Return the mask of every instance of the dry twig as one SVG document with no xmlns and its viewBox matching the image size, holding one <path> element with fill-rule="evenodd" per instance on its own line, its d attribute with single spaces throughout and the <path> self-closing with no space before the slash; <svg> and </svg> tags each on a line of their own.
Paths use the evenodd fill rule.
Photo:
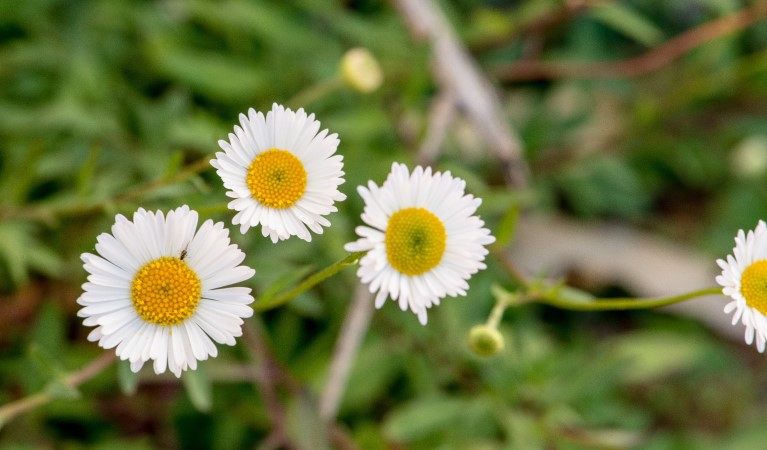
<svg viewBox="0 0 767 450">
<path fill-rule="evenodd" d="M 441 11 L 433 0 L 395 0 L 394 3 L 406 20 L 414 37 L 427 39 L 431 42 L 434 60 L 433 67 L 435 77 L 443 89 L 453 93 L 456 103 L 467 116 L 486 141 L 489 147 L 505 166 L 507 178 L 510 183 L 517 186 L 525 185 L 528 177 L 528 168 L 523 158 L 521 142 L 516 134 L 505 120 L 500 103 L 490 83 L 461 43 Z"/>
<path fill-rule="evenodd" d="M 319 409 L 322 420 L 331 421 L 335 418 L 349 374 L 350 370 L 370 321 L 373 310 L 373 299 L 366 285 L 359 284 L 356 289 L 333 354 L 328 378 L 320 398 Z"/>
<path fill-rule="evenodd" d="M 553 61 L 540 61 L 526 60 L 497 66 L 494 70 L 494 74 L 503 81 L 512 81 L 542 79 L 557 79 L 561 78 L 576 79 L 624 78 L 637 77 L 657 70 L 672 62 L 691 50 L 708 42 L 743 29 L 767 17 L 767 2 L 761 1 L 750 7 L 728 16 L 708 22 L 679 35 L 656 48 L 640 56 L 623 60 L 607 62 Z"/>
</svg>

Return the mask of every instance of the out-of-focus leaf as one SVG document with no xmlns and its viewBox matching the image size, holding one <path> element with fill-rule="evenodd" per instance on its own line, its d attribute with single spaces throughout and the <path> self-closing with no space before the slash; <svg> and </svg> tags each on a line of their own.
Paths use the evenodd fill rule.
<svg viewBox="0 0 767 450">
<path fill-rule="evenodd" d="M 320 419 L 317 407 L 306 394 L 299 394 L 293 398 L 293 401 L 287 406 L 287 419 L 289 432 L 292 439 L 298 444 L 298 448 L 303 448 L 321 450 L 326 450 L 331 448 L 327 436 L 325 423 Z"/>
<path fill-rule="evenodd" d="M 30 271 L 37 270 L 50 275 L 58 271 L 61 263 L 60 257 L 42 244 L 32 235 L 33 227 L 28 224 L 19 222 L 0 223 L 0 287 L 7 288 L 24 283 L 28 278 Z M 3 271 L 7 276 L 7 280 L 2 280 Z"/>
<path fill-rule="evenodd" d="M 392 351 L 381 338 L 371 336 L 361 348 L 352 368 L 341 405 L 341 411 L 364 411 L 371 406 L 376 399 L 384 396 L 397 376 L 401 372 L 404 361 L 401 354 Z"/>
<path fill-rule="evenodd" d="M 516 227 L 517 222 L 519 217 L 520 209 L 519 205 L 512 205 L 503 216 L 499 224 L 495 233 L 496 241 L 497 245 L 502 247 L 507 245 L 513 237 Z"/>
<path fill-rule="evenodd" d="M 257 94 L 269 85 L 268 78 L 263 69 L 254 62 L 208 51 L 195 50 L 166 42 L 158 41 L 147 47 L 147 53 L 152 62 L 157 66 L 157 70 L 167 75 L 175 81 L 185 84 L 206 95 L 227 101 L 245 101 L 256 98 Z"/>
<path fill-rule="evenodd" d="M 388 438 L 397 442 L 407 443 L 444 430 L 450 429 L 450 427 L 459 425 L 468 405 L 467 401 L 459 398 L 439 397 L 419 397 L 412 401 L 402 405 L 391 412 L 384 422 L 384 433 Z"/>
<path fill-rule="evenodd" d="M 649 196 L 640 179 L 634 169 L 624 162 L 612 157 L 597 157 L 576 164 L 563 173 L 557 181 L 561 187 L 563 195 L 576 213 L 585 216 L 596 216 L 601 215 L 625 217 L 637 217 L 649 206 Z"/>
<path fill-rule="evenodd" d="M 628 37 L 649 47 L 653 47 L 664 41 L 664 32 L 649 19 L 637 11 L 621 3 L 615 2 L 607 2 L 601 3 L 589 9 L 589 14 L 599 20 L 603 23 Z"/>
<path fill-rule="evenodd" d="M 36 343 L 34 343 L 29 346 L 28 352 L 30 358 L 39 370 L 38 372 L 50 378 L 62 378 L 65 376 L 66 372 L 61 362 L 57 359 L 49 352 Z"/>
<path fill-rule="evenodd" d="M 56 303 L 48 301 L 43 303 L 39 309 L 34 325 L 28 335 L 30 340 L 35 348 L 38 348 L 50 355 L 61 355 L 64 349 L 66 337 L 65 327 L 66 319 L 62 310 Z"/>
<path fill-rule="evenodd" d="M 707 355 L 707 343 L 676 333 L 665 331 L 641 330 L 626 335 L 616 339 L 611 346 L 616 357 L 627 360 L 630 365 L 623 375 L 624 381 L 630 383 L 646 383 L 682 371 L 694 369 Z"/>
<path fill-rule="evenodd" d="M 213 403 L 212 395 L 212 386 L 210 381 L 204 368 L 204 364 L 198 363 L 197 370 L 187 370 L 182 375 L 182 382 L 191 402 L 198 411 L 205 412 L 210 411 Z"/>
<path fill-rule="evenodd" d="M 136 392 L 138 384 L 138 374 L 133 372 L 130 368 L 130 363 L 126 360 L 120 360 L 116 362 L 117 370 L 117 379 L 119 387 L 123 394 L 128 395 L 132 395 Z"/>
</svg>

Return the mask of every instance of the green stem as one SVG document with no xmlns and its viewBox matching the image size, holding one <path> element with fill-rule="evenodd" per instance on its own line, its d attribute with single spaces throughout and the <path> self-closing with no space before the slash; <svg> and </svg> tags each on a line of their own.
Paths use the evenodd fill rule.
<svg viewBox="0 0 767 450">
<path fill-rule="evenodd" d="M 316 285 L 339 272 L 348 266 L 357 264 L 358 260 L 367 252 L 355 252 L 350 254 L 328 267 L 321 270 L 310 276 L 298 285 L 291 289 L 280 294 L 262 301 L 257 301 L 254 306 L 254 310 L 259 311 L 263 311 L 280 306 Z"/>
<path fill-rule="evenodd" d="M 343 81 L 339 76 L 333 76 L 309 86 L 295 95 L 285 103 L 290 107 L 294 109 L 305 107 L 313 103 L 323 97 L 330 94 L 344 86 Z"/>
<path fill-rule="evenodd" d="M 596 299 L 588 302 L 578 301 L 573 301 L 552 295 L 543 294 L 539 295 L 531 294 L 532 299 L 538 302 L 564 309 L 586 311 L 626 310 L 639 309 L 655 308 L 669 305 L 702 296 L 721 294 L 721 287 L 703 289 L 680 295 L 660 298 L 618 298 Z"/>
<path fill-rule="evenodd" d="M 500 323 L 503 314 L 509 305 L 507 302 L 502 301 L 498 301 L 495 305 L 488 318 L 486 324 L 489 328 L 497 329 Z"/>
<path fill-rule="evenodd" d="M 13 418 L 23 413 L 45 404 L 57 398 L 49 392 L 43 391 L 6 404 L 0 407 L 0 428 Z M 108 351 L 78 371 L 67 376 L 61 381 L 68 387 L 75 388 L 94 377 L 112 364 L 116 359 L 114 352 Z"/>
</svg>

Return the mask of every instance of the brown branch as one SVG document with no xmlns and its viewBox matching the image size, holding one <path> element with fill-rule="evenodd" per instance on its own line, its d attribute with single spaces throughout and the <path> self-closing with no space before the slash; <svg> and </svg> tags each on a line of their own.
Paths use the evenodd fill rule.
<svg viewBox="0 0 767 450">
<path fill-rule="evenodd" d="M 624 78 L 637 77 L 657 70 L 672 62 L 691 50 L 708 42 L 743 29 L 767 17 L 767 2 L 761 1 L 748 8 L 728 16 L 708 22 L 672 38 L 660 46 L 640 56 L 623 60 L 606 62 L 558 61 L 521 61 L 496 66 L 493 73 L 503 81 L 568 78 L 575 79 Z"/>
</svg>

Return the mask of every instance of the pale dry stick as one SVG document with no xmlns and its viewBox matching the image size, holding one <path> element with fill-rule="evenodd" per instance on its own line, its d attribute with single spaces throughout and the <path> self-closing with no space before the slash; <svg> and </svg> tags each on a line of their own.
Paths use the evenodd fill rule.
<svg viewBox="0 0 767 450">
<path fill-rule="evenodd" d="M 6 423 L 13 418 L 21 414 L 54 400 L 56 397 L 45 391 L 8 403 L 0 408 L 0 426 Z M 70 388 L 76 388 L 100 373 L 109 366 L 117 359 L 113 352 L 105 352 L 98 358 L 94 360 L 80 370 L 69 375 L 64 378 L 63 384 Z"/>
<path fill-rule="evenodd" d="M 458 38 L 442 12 L 433 0 L 395 0 L 394 4 L 406 20 L 414 36 L 429 39 L 432 46 L 434 75 L 443 90 L 448 90 L 454 93 L 457 104 L 470 120 L 486 141 L 490 149 L 505 167 L 507 179 L 512 184 L 518 186 L 526 185 L 529 171 L 523 156 L 521 141 L 505 119 L 500 103 L 492 86 Z"/>
<path fill-rule="evenodd" d="M 429 115 L 429 122 L 426 134 L 421 144 L 416 157 L 417 163 L 422 166 L 431 166 L 435 163 L 450 123 L 454 120 L 456 111 L 455 95 L 450 90 L 443 90 L 432 102 Z"/>
<path fill-rule="evenodd" d="M 708 22 L 679 35 L 650 51 L 640 56 L 623 60 L 607 62 L 551 61 L 539 61 L 527 60 L 497 66 L 494 70 L 495 76 L 504 81 L 514 81 L 538 79 L 558 79 L 563 78 L 574 79 L 626 78 L 637 77 L 658 70 L 672 62 L 691 50 L 713 40 L 743 29 L 767 18 L 767 1 L 760 1 L 752 6 L 731 15 Z"/>
<path fill-rule="evenodd" d="M 332 357 L 329 374 L 319 401 L 319 409 L 320 417 L 328 423 L 334 420 L 346 385 L 351 367 L 363 338 L 370 322 L 373 311 L 373 298 L 366 285 L 359 284 L 355 290 L 352 301 L 345 319 Z"/>
</svg>

